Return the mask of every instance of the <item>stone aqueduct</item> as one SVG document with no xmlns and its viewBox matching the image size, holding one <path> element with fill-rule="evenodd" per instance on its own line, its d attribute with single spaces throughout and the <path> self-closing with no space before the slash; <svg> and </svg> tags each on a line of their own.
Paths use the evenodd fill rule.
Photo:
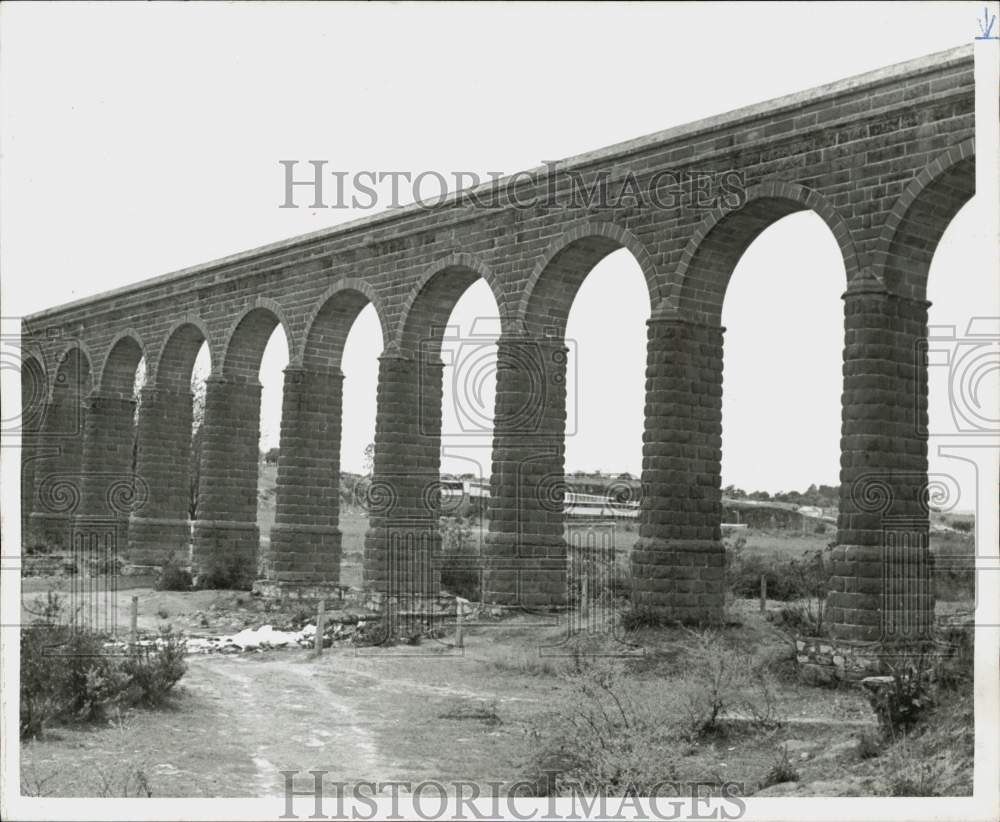
<svg viewBox="0 0 1000 822">
<path fill-rule="evenodd" d="M 612 193 L 629 173 L 642 182 L 661 170 L 740 173 L 746 197 L 707 209 L 638 205 L 623 197 L 618 207 L 410 207 L 250 251 L 32 315 L 23 322 L 24 433 L 22 502 L 25 542 L 63 543 L 88 522 L 115 521 L 130 563 L 148 567 L 189 549 L 196 569 L 218 561 L 255 570 L 260 361 L 264 346 L 279 323 L 288 339 L 290 364 L 285 372 L 275 523 L 265 564 L 267 581 L 279 587 L 339 580 L 338 484 L 342 382 L 340 356 L 353 320 L 368 303 L 378 312 L 385 343 L 379 364 L 372 514 L 364 548 L 365 585 L 375 590 L 433 591 L 435 584 L 406 553 L 432 549 L 438 525 L 433 488 L 439 479 L 442 391 L 441 330 L 461 293 L 480 277 L 491 287 L 501 316 L 489 528 L 481 560 L 484 600 L 534 607 L 565 603 L 566 548 L 558 489 L 563 474 L 566 352 L 563 334 L 575 291 L 596 263 L 616 249 L 627 248 L 640 264 L 650 295 L 640 536 L 632 555 L 634 601 L 670 618 L 698 622 L 720 619 L 724 602 L 720 480 L 723 332 L 719 318 L 728 280 L 743 251 L 769 224 L 790 213 L 810 209 L 826 222 L 842 253 L 846 274 L 840 515 L 828 614 L 838 638 L 867 640 L 923 620 L 933 605 L 928 563 L 926 367 L 917 353 L 927 333 L 926 277 L 936 244 L 956 211 L 974 194 L 974 85 L 972 51 L 963 47 L 566 160 L 590 187 L 600 172 L 610 169 Z M 192 530 L 187 514 L 193 362 L 203 341 L 210 348 L 199 513 Z M 132 380 L 142 356 L 148 371 L 136 420 Z M 544 183 L 522 176 L 513 190 L 523 202 Z"/>
</svg>

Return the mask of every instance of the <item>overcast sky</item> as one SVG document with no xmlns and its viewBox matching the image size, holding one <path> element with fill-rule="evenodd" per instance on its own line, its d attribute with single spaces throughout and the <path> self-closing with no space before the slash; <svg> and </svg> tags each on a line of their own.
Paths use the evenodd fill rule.
<svg viewBox="0 0 1000 822">
<path fill-rule="evenodd" d="M 972 41 L 983 4 L 760 4 L 351 6 L 343 5 L 75 5 L 3 4 L 0 58 L 3 184 L 0 220 L 3 314 L 16 316 L 367 214 L 360 210 L 282 209 L 282 159 L 326 159 L 330 169 L 508 173 Z M 832 236 L 817 216 L 803 212 L 774 224 L 750 247 L 735 272 L 725 303 L 726 344 L 723 483 L 775 491 L 838 481 L 844 270 Z M 567 469 L 640 472 L 647 294 L 635 260 L 622 251 L 602 263 L 585 282 L 570 316 L 571 366 Z M 965 327 L 974 314 L 997 314 L 990 279 L 966 251 L 977 230 L 973 200 L 952 224 L 936 256 L 930 282 L 931 322 Z M 344 469 L 361 470 L 363 446 L 373 438 L 378 325 L 367 311 L 353 329 L 345 356 Z M 263 360 L 262 444 L 278 443 L 281 375 L 288 354 L 278 333 Z M 486 335 L 497 309 L 485 284 L 476 284 L 451 316 L 460 333 Z M 492 393 L 456 400 L 449 386 L 471 384 L 463 359 L 477 346 L 469 344 L 446 376 L 445 430 L 471 405 L 491 406 Z M 445 470 L 489 472 L 489 435 L 457 447 L 446 442 Z M 951 424 L 944 380 L 932 381 L 932 430 L 945 432 Z M 931 469 L 954 470 L 933 458 Z"/>
</svg>

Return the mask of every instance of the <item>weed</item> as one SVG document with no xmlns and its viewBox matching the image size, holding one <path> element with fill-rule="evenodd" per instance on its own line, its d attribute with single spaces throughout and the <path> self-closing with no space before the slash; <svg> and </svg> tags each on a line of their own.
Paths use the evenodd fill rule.
<svg viewBox="0 0 1000 822">
<path fill-rule="evenodd" d="M 787 782 L 798 782 L 800 775 L 789 757 L 787 745 L 783 745 L 775 754 L 770 767 L 761 784 L 762 788 Z"/>
<path fill-rule="evenodd" d="M 632 606 L 624 611 L 621 615 L 620 623 L 625 631 L 633 631 L 645 628 L 652 628 L 661 627 L 664 623 L 664 618 L 653 609 L 642 606 Z"/>
</svg>

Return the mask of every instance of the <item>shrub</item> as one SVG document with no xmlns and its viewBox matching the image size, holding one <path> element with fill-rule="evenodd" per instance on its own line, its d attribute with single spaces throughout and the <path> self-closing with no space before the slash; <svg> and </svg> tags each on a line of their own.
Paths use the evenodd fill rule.
<svg viewBox="0 0 1000 822">
<path fill-rule="evenodd" d="M 157 707 L 163 704 L 168 693 L 183 676 L 187 669 L 185 658 L 186 654 L 186 641 L 168 627 L 161 629 L 159 641 L 154 644 L 137 646 L 130 651 L 123 664 L 123 671 L 130 679 L 129 686 L 134 689 L 133 700 L 136 704 L 142 704 L 149 707 Z"/>
<path fill-rule="evenodd" d="M 692 641 L 685 656 L 686 677 L 677 687 L 683 698 L 687 730 L 692 737 L 701 737 L 721 732 L 724 715 L 731 711 L 741 712 L 757 727 L 773 727 L 779 724 L 770 673 L 767 669 L 756 664 L 750 653 L 727 646 L 721 633 L 713 630 L 688 630 Z"/>
<path fill-rule="evenodd" d="M 138 704 L 157 705 L 184 673 L 184 643 L 168 629 L 155 646 L 130 648 L 125 654 L 115 654 L 108 650 L 108 637 L 94 632 L 81 631 L 67 621 L 58 621 L 59 601 L 51 599 L 44 610 L 51 618 L 26 625 L 21 631 L 20 734 L 22 738 L 40 736 L 49 724 L 56 722 L 102 720 L 110 708 Z"/>
<path fill-rule="evenodd" d="M 882 748 L 882 740 L 877 736 L 866 731 L 862 731 L 858 739 L 858 743 L 856 749 L 859 759 L 863 761 L 875 758 L 881 754 Z"/>
<path fill-rule="evenodd" d="M 251 567 L 249 562 L 242 557 L 231 555 L 226 556 L 213 556 L 204 569 L 199 570 L 195 582 L 198 589 L 250 590 L 256 569 Z"/>
<path fill-rule="evenodd" d="M 732 563 L 727 570 L 727 583 L 735 596 L 750 599 L 759 597 L 761 576 L 765 576 L 767 584 L 767 594 L 769 599 L 786 601 L 798 598 L 800 594 L 799 590 L 794 586 L 789 563 L 775 558 L 756 555 L 749 556 L 734 556 Z"/>
<path fill-rule="evenodd" d="M 106 709 L 118 699 L 127 682 L 104 649 L 104 637 L 90 633 L 80 633 L 63 624 L 38 624 L 22 629 L 20 698 L 20 731 L 22 738 L 40 735 L 49 722 L 73 718 L 83 721 L 91 721 L 103 718 Z"/>
<path fill-rule="evenodd" d="M 778 625 L 796 634 L 815 637 L 822 637 L 828 635 L 828 626 L 824 623 L 825 603 L 825 598 L 815 601 L 810 599 L 785 605 L 779 610 L 773 621 Z"/>
<path fill-rule="evenodd" d="M 923 656 L 919 655 L 911 659 L 904 659 L 893 669 L 891 675 L 867 689 L 868 700 L 876 715 L 883 738 L 894 739 L 910 730 L 917 721 L 933 703 L 928 674 Z"/>
<path fill-rule="evenodd" d="M 945 533 L 934 533 L 931 545 L 935 561 L 933 572 L 935 598 L 951 601 L 974 601 L 976 585 L 975 562 L 975 546 L 972 537 L 967 534 Z"/>
<path fill-rule="evenodd" d="M 154 584 L 155 590 L 166 591 L 187 591 L 191 590 L 193 582 L 190 570 L 182 566 L 174 557 L 170 557 L 160 570 Z"/>
<path fill-rule="evenodd" d="M 941 630 L 941 639 L 951 652 L 937 660 L 934 669 L 936 684 L 939 690 L 954 691 L 970 686 L 974 680 L 974 629 L 970 627 L 954 626 Z"/>
<path fill-rule="evenodd" d="M 798 559 L 782 560 L 772 557 L 734 555 L 732 562 L 727 571 L 728 585 L 736 597 L 755 598 L 760 595 L 760 582 L 762 575 L 766 580 L 768 598 L 781 601 L 803 600 L 805 602 L 783 609 L 777 620 L 791 630 L 815 636 L 825 635 L 824 617 L 826 596 L 829 588 L 832 567 L 823 550 L 807 551 Z"/>
<path fill-rule="evenodd" d="M 471 526 L 463 516 L 442 517 L 441 525 L 443 556 L 441 571 L 441 583 L 443 588 L 456 595 L 472 601 L 479 601 L 480 594 L 479 554 L 476 547 Z"/>
<path fill-rule="evenodd" d="M 755 670 L 748 654 L 726 645 L 720 632 L 691 632 L 680 659 L 667 676 L 648 679 L 626 676 L 618 666 L 619 661 L 580 655 L 562 669 L 566 687 L 554 691 L 553 710 L 531 729 L 534 753 L 526 777 L 533 782 L 540 795 L 563 794 L 576 785 L 590 796 L 596 793 L 646 795 L 666 781 L 676 781 L 681 758 L 691 751 L 700 736 L 720 730 L 727 711 L 744 713 L 751 723 L 772 726 L 777 723 L 764 670 Z"/>
<path fill-rule="evenodd" d="M 680 755 L 677 744 L 679 735 L 664 715 L 662 693 L 643 695 L 635 691 L 634 684 L 622 679 L 610 668 L 600 665 L 570 679 L 570 692 L 563 695 L 556 709 L 532 731 L 534 753 L 528 764 L 527 779 L 534 783 L 538 796 L 564 794 L 572 784 L 588 794 L 622 795 L 630 791 L 645 796 L 654 786 L 676 778 L 676 763 Z"/>
</svg>

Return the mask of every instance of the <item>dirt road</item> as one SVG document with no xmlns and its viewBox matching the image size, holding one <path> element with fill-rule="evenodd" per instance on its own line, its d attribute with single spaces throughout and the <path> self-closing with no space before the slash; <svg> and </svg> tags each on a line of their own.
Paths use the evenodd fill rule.
<svg viewBox="0 0 1000 822">
<path fill-rule="evenodd" d="M 97 790 L 120 796 L 131 771 L 141 768 L 158 796 L 254 796 L 284 798 L 286 771 L 298 771 L 296 789 L 311 787 L 310 769 L 328 771 L 327 780 L 348 782 L 437 779 L 484 782 L 515 776 L 528 751 L 522 721 L 543 708 L 539 697 L 505 683 L 499 695 L 495 678 L 482 665 L 467 658 L 415 657 L 368 658 L 348 647 L 328 650 L 319 660 L 300 648 L 253 654 L 192 656 L 173 707 L 165 711 L 141 711 L 101 728 L 55 728 L 44 738 L 22 746 L 24 784 L 48 795 L 94 795 Z"/>
</svg>

